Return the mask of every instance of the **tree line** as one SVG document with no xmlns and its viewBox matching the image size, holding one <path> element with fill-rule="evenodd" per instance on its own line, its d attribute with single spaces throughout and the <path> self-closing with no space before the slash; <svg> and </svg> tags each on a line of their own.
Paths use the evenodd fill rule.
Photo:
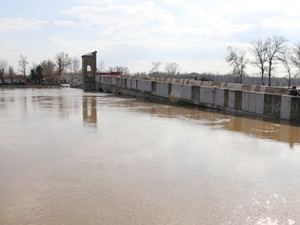
<svg viewBox="0 0 300 225">
<path fill-rule="evenodd" d="M 107 68 L 109 69 L 105 69 L 105 64 L 103 60 L 102 60 L 98 63 L 97 68 L 97 72 L 108 73 L 115 72 L 124 75 L 144 76 L 158 75 L 162 75 L 162 74 L 167 76 L 178 75 L 180 74 L 180 66 L 178 63 L 174 62 L 169 62 L 165 63 L 164 70 L 164 72 L 160 71 L 160 67 L 164 64 L 160 61 L 156 62 L 152 62 L 151 67 L 151 71 L 150 69 L 149 73 L 145 72 L 141 72 L 131 73 L 128 67 L 124 66 L 112 66 Z"/>
<path fill-rule="evenodd" d="M 251 44 L 248 51 L 252 57 L 251 59 L 248 58 L 244 49 L 239 49 L 233 46 L 227 48 L 228 54 L 225 60 L 232 68 L 231 75 L 235 76 L 239 79 L 239 83 L 243 83 L 243 80 L 246 76 L 246 66 L 249 64 L 257 68 L 259 72 L 261 80 L 261 85 L 265 85 L 265 77 L 268 77 L 268 85 L 271 86 L 271 79 L 279 64 L 285 68 L 288 75 L 288 86 L 291 86 L 292 67 L 297 68 L 300 72 L 300 42 L 296 42 L 293 47 L 287 47 L 288 40 L 284 37 L 275 35 L 264 39 L 259 38 L 251 42 Z M 58 77 L 59 79 L 63 78 L 64 73 L 68 71 L 75 75 L 81 75 L 81 60 L 75 57 L 70 57 L 66 52 L 60 52 L 55 55 L 54 60 L 49 59 L 42 61 L 38 64 L 33 63 L 30 69 L 30 78 L 36 83 L 40 83 L 44 77 Z M 106 69 L 103 60 L 98 63 L 97 72 L 114 72 L 126 75 L 149 76 L 179 76 L 181 69 L 179 64 L 175 62 L 166 62 L 162 72 L 160 69 L 163 64 L 161 61 L 152 62 L 149 73 L 144 72 L 130 73 L 128 67 L 124 66 L 113 66 Z M 10 78 L 12 84 L 15 73 L 13 66 L 8 66 L 7 60 L 0 58 L 0 79 L 3 84 L 4 82 L 4 74 L 7 74 Z M 29 62 L 27 56 L 21 54 L 18 61 L 18 71 L 23 77 L 26 82 Z"/>
<path fill-rule="evenodd" d="M 258 69 L 260 74 L 261 80 L 261 84 L 265 86 L 264 79 L 266 74 L 268 78 L 268 85 L 271 86 L 271 82 L 272 76 L 276 70 L 276 68 L 279 64 L 283 65 L 287 72 L 288 76 L 288 85 L 290 88 L 291 82 L 291 70 L 292 66 L 293 66 L 300 70 L 300 42 L 296 42 L 293 47 L 290 48 L 285 45 L 289 41 L 284 37 L 275 35 L 265 39 L 258 38 L 252 42 L 249 51 L 253 58 L 254 59 L 250 60 L 246 57 L 246 50 L 239 50 L 236 48 L 231 46 L 227 47 L 228 55 L 225 60 L 233 67 L 232 74 L 239 77 L 239 82 L 243 84 L 243 78 L 245 75 L 245 69 L 247 64 L 250 64 Z"/>
<path fill-rule="evenodd" d="M 17 72 L 22 75 L 25 83 L 28 77 L 27 74 L 28 68 L 30 71 L 30 79 L 37 84 L 41 84 L 44 77 L 49 77 L 55 79 L 63 79 L 64 73 L 69 72 L 75 76 L 81 76 L 81 61 L 76 57 L 70 57 L 66 52 L 60 52 L 55 55 L 54 60 L 49 59 L 41 61 L 39 64 L 32 63 L 31 67 L 29 68 L 30 63 L 26 55 L 20 54 L 19 59 L 17 65 L 19 66 L 16 73 L 12 66 L 8 65 L 8 61 L 5 59 L 0 59 L 0 79 L 3 85 L 5 83 L 4 76 L 5 74 L 9 76 L 11 83 L 13 83 L 13 79 Z"/>
</svg>

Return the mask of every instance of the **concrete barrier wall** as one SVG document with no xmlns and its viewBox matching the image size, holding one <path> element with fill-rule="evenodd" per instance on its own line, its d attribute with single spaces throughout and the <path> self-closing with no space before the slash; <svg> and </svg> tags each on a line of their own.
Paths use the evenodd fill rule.
<svg viewBox="0 0 300 225">
<path fill-rule="evenodd" d="M 282 96 L 281 101 L 281 105 L 280 114 L 281 112 L 280 118 L 287 120 L 290 120 L 291 104 L 291 102 L 293 98 L 290 96 Z M 298 116 L 299 118 L 299 113 Z"/>
<path fill-rule="evenodd" d="M 151 92 L 152 90 L 152 88 L 151 81 L 142 80 L 138 80 L 138 85 L 137 89 L 142 91 L 146 91 Z"/>
<path fill-rule="evenodd" d="M 138 80 L 130 79 L 126 79 L 127 81 L 127 87 L 133 89 L 137 89 L 137 84 Z"/>
<path fill-rule="evenodd" d="M 169 97 L 169 83 L 166 83 L 156 82 L 156 91 L 155 89 L 153 94 L 158 95 L 156 96 L 167 97 L 165 98 Z"/>
<path fill-rule="evenodd" d="M 252 90 L 262 88 L 259 86 L 246 86 L 247 91 L 237 90 L 242 88 L 242 85 L 235 86 L 236 89 L 228 89 L 234 86 L 229 85 L 225 88 L 221 88 L 227 86 L 219 83 L 220 87 L 214 86 L 209 86 L 209 82 L 204 84 L 208 86 L 201 86 L 188 84 L 183 84 L 181 80 L 157 78 L 154 79 L 142 80 L 127 78 L 117 78 L 105 77 L 103 78 L 96 78 L 97 82 L 109 85 L 114 85 L 139 92 L 148 92 L 154 96 L 158 96 L 171 99 L 171 100 L 187 102 L 206 107 L 239 112 L 243 112 L 268 117 L 289 120 L 300 122 L 300 98 L 286 95 L 258 92 Z"/>
<path fill-rule="evenodd" d="M 200 100 L 199 104 L 202 105 L 203 103 L 206 107 L 210 107 L 213 108 L 214 102 L 214 90 L 215 90 L 214 88 L 206 87 L 200 87 Z"/>
<path fill-rule="evenodd" d="M 180 98 L 186 100 L 190 101 L 192 100 L 191 95 L 192 97 L 192 86 L 190 85 L 181 85 L 180 87 L 180 91 L 181 95 Z"/>
<path fill-rule="evenodd" d="M 117 78 L 116 77 L 112 77 L 111 80 L 111 81 L 113 85 L 117 85 Z"/>
<path fill-rule="evenodd" d="M 281 114 L 281 95 L 277 95 L 265 94 L 265 103 L 267 104 L 264 104 L 264 115 L 277 118 L 280 118 Z"/>
<path fill-rule="evenodd" d="M 300 98 L 296 97 L 291 97 L 290 112 L 290 118 L 288 119 L 292 120 L 299 121 L 300 113 L 299 115 L 300 109 Z"/>
<path fill-rule="evenodd" d="M 253 92 L 242 92 L 242 96 L 241 103 L 242 105 L 241 110 L 243 111 L 261 115 L 265 114 L 264 113 L 264 94 Z"/>
<path fill-rule="evenodd" d="M 225 108 L 225 89 L 223 89 L 215 88 L 214 100 L 214 104 L 215 108 L 217 108 L 221 109 Z"/>
<path fill-rule="evenodd" d="M 180 99 L 181 95 L 181 84 L 172 83 L 170 93 L 170 97 L 173 99 Z"/>
<path fill-rule="evenodd" d="M 246 91 L 261 92 L 286 95 L 290 92 L 288 88 L 278 87 L 272 87 L 257 85 L 242 84 L 234 83 L 215 82 L 211 81 L 204 81 L 189 79 L 170 78 L 164 77 L 140 77 L 122 76 L 121 80 L 122 79 L 142 80 L 147 81 L 152 81 L 168 83 L 184 84 L 188 84 L 194 86 L 204 86 L 211 87 L 213 86 L 226 89 L 239 90 Z M 99 79 L 103 78 L 106 80 L 111 79 L 111 77 L 106 76 L 96 75 L 95 78 L 96 82 L 102 81 L 104 81 Z M 118 79 L 118 76 L 117 78 L 114 79 Z"/>
<path fill-rule="evenodd" d="M 101 76 L 95 76 L 95 79 L 96 83 L 102 82 L 101 81 Z"/>
<path fill-rule="evenodd" d="M 188 101 L 192 101 L 192 86 L 188 85 L 176 84 L 171 84 L 171 86 L 169 86 L 169 90 L 170 96 L 171 98 L 175 98 Z"/>
</svg>

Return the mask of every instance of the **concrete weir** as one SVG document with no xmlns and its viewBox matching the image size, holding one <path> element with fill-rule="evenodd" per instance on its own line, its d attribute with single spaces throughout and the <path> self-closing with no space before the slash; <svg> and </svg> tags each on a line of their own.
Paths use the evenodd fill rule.
<svg viewBox="0 0 300 225">
<path fill-rule="evenodd" d="M 154 78 L 139 78 L 119 76 L 113 76 L 97 75 L 96 61 L 97 52 L 95 51 L 82 56 L 83 91 L 101 91 L 138 97 L 161 99 L 166 99 L 172 101 L 179 101 L 214 109 L 219 109 L 225 111 L 242 112 L 260 116 L 287 120 L 296 122 L 300 122 L 300 98 L 287 95 L 289 91 L 285 88 L 278 88 L 255 85 L 249 85 L 226 83 L 214 83 L 210 81 L 201 81 L 182 79 L 175 79 L 162 77 Z"/>
<path fill-rule="evenodd" d="M 213 83 L 179 79 L 155 78 L 147 79 L 127 77 L 118 77 L 95 75 L 95 88 L 90 88 L 90 90 L 100 91 L 137 97 L 157 99 L 166 99 L 172 101 L 184 102 L 208 108 L 234 112 L 244 113 L 277 119 L 282 119 L 296 122 L 300 122 L 300 98 L 287 95 L 288 92 L 278 88 L 269 89 L 270 91 L 266 92 L 265 87 L 258 88 L 258 86 L 252 87 L 235 84 L 234 88 L 229 86 L 232 85 L 223 83 L 213 87 Z"/>
<path fill-rule="evenodd" d="M 210 81 L 201 81 L 182 79 L 175 79 L 162 77 L 154 78 L 139 78 L 119 76 L 105 76 L 96 74 L 96 58 L 97 52 L 95 51 L 82 56 L 83 91 L 100 91 L 126 95 L 130 96 L 157 99 L 166 99 L 172 101 L 179 101 L 214 109 L 219 109 L 225 111 L 239 112 L 278 119 L 282 119 L 296 122 L 300 122 L 300 98 L 287 95 L 289 91 L 285 88 L 267 87 L 256 85 L 247 85 L 227 83 L 214 83 Z"/>
</svg>

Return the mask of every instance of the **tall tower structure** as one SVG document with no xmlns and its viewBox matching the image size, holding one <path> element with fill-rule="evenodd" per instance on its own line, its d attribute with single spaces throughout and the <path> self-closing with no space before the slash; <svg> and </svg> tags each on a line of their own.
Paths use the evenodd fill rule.
<svg viewBox="0 0 300 225">
<path fill-rule="evenodd" d="M 88 53 L 84 55 L 82 55 L 82 67 L 83 85 L 83 90 L 86 91 L 96 91 L 96 83 L 95 79 L 97 67 L 97 51 L 93 51 L 95 52 Z"/>
</svg>

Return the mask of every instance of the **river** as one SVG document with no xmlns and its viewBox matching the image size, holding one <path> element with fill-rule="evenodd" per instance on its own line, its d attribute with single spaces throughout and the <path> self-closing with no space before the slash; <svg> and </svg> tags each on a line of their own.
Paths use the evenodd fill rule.
<svg viewBox="0 0 300 225">
<path fill-rule="evenodd" d="M 98 224 L 109 225 L 124 224 L 151 225 L 155 224 L 222 225 L 260 224 L 283 225 L 300 224 L 300 127 L 282 122 L 268 121 L 259 118 L 241 117 L 201 109 L 194 107 L 162 104 L 101 93 L 86 93 L 78 89 L 0 89 L 0 224 L 7 225 L 85 225 Z"/>
</svg>

